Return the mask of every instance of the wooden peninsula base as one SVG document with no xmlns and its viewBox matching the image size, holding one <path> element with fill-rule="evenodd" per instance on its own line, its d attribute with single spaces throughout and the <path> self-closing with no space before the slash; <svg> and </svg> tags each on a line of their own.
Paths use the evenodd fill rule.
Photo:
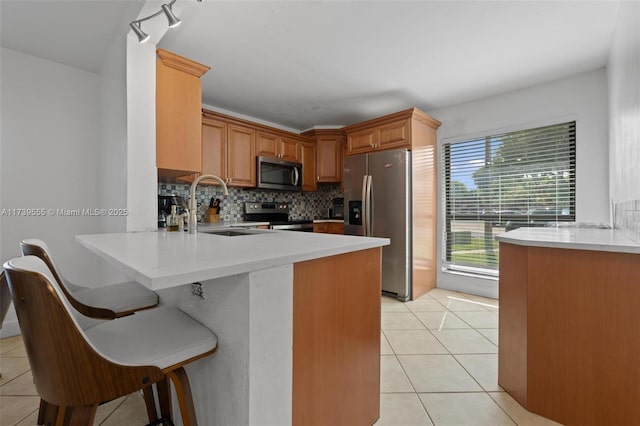
<svg viewBox="0 0 640 426">
<path fill-rule="evenodd" d="M 293 424 L 302 426 L 325 425 L 373 425 L 379 418 L 380 372 L 381 270 L 381 249 L 371 249 L 294 264 L 293 315 Z"/>
<path fill-rule="evenodd" d="M 566 425 L 639 425 L 640 419 L 640 254 L 527 246 L 500 242 L 499 384 L 526 409 Z"/>
</svg>

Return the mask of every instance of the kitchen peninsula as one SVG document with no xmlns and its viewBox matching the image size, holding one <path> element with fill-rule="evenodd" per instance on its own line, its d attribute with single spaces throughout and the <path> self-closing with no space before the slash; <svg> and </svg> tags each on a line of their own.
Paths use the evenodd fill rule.
<svg viewBox="0 0 640 426">
<path fill-rule="evenodd" d="M 218 337 L 219 347 L 216 354 L 187 366 L 199 424 L 214 425 L 318 425 L 335 424 L 368 425 L 375 423 L 379 415 L 381 247 L 390 243 L 387 238 L 370 238 L 312 233 L 253 230 L 246 235 L 226 236 L 203 233 L 192 235 L 176 232 L 122 233 L 76 236 L 77 241 L 150 289 L 158 291 L 162 304 L 176 306 L 214 331 Z"/>
<path fill-rule="evenodd" d="M 640 310 L 640 245 L 619 230 L 576 228 L 521 228 L 496 237 L 500 242 L 499 384 L 526 409 L 566 425 L 640 425 L 640 370 L 638 366 Z"/>
</svg>

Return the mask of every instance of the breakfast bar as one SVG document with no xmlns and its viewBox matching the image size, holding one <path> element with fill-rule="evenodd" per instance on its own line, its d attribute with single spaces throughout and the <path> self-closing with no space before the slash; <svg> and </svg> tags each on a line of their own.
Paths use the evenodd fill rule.
<svg viewBox="0 0 640 426">
<path fill-rule="evenodd" d="M 640 424 L 640 369 L 637 364 L 640 351 L 640 245 L 619 230 L 574 228 L 521 228 L 496 237 L 500 242 L 499 385 L 528 410 L 567 425 L 623 425 Z"/>
<path fill-rule="evenodd" d="M 389 239 L 253 229 L 212 233 L 150 232 L 83 235 L 75 237 L 77 241 L 131 277 L 159 294 L 162 304 L 175 306 L 213 330 L 218 337 L 218 351 L 214 356 L 202 359 L 187 366 L 198 422 L 207 425 L 316 425 L 336 424 L 371 425 L 379 418 L 381 247 L 389 244 Z"/>
</svg>

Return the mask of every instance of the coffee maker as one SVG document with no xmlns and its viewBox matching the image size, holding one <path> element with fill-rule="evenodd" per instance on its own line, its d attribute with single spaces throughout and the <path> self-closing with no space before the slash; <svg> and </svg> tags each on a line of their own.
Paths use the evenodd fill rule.
<svg viewBox="0 0 640 426">
<path fill-rule="evenodd" d="M 158 195 L 158 228 L 164 228 L 167 226 L 166 219 L 170 214 L 172 205 L 177 205 L 177 214 L 183 214 L 187 208 L 187 204 L 183 197 L 174 194 L 172 195 Z"/>
<path fill-rule="evenodd" d="M 330 217 L 331 218 L 343 219 L 344 217 L 344 198 L 340 197 L 341 198 L 334 198 L 332 201 L 332 205 Z"/>
</svg>

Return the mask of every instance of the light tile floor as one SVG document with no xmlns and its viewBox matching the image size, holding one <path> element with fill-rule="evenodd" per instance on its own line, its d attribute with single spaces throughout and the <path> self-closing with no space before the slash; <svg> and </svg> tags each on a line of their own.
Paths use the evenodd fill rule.
<svg viewBox="0 0 640 426">
<path fill-rule="evenodd" d="M 450 296 L 495 305 L 497 301 L 450 291 L 436 289 L 417 300 L 405 303 L 386 297 L 382 298 L 381 367 L 381 418 L 375 425 L 411 426 L 415 425 L 488 426 L 512 425 L 529 426 L 548 426 L 558 424 L 528 412 L 497 385 L 498 309 L 452 299 L 441 331 L 439 328 Z M 35 426 L 39 399 L 34 388 L 28 362 L 21 337 L 17 336 L 0 340 L 0 426 Z M 108 426 L 146 425 L 147 420 L 144 402 L 138 392 L 100 406 L 94 424 Z"/>
</svg>

